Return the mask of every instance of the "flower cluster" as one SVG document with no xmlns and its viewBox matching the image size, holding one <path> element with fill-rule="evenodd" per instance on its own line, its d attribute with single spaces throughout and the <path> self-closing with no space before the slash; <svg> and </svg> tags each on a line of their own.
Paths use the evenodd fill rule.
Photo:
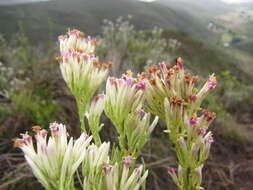
<svg viewBox="0 0 253 190">
<path fill-rule="evenodd" d="M 31 136 L 26 133 L 22 135 L 22 139 L 15 139 L 15 146 L 21 148 L 25 155 L 25 159 L 26 159 L 34 174 L 44 187 L 49 190 L 70 190 L 74 189 L 74 174 L 79 166 L 87 155 L 87 148 L 92 138 L 83 133 L 81 135 L 78 139 L 74 141 L 72 137 L 68 140 L 66 128 L 63 124 L 51 123 L 50 126 L 51 136 L 47 139 L 48 131 L 37 126 L 33 126 L 33 130 L 36 134 L 35 137 L 37 146 L 36 150 L 33 144 L 33 140 Z"/>
<path fill-rule="evenodd" d="M 143 167 L 142 165 L 135 169 L 131 171 L 127 164 L 124 164 L 123 169 L 123 170 L 121 169 L 117 163 L 112 166 L 106 165 L 105 164 L 106 180 L 106 184 L 107 190 L 111 190 L 111 189 L 115 190 L 120 189 L 131 190 L 140 189 L 141 185 L 145 182 L 148 175 L 148 171 L 145 171 L 145 173 L 143 173 Z"/>
<path fill-rule="evenodd" d="M 61 55 L 58 59 L 63 77 L 71 91 L 76 99 L 82 131 L 86 131 L 84 117 L 86 116 L 95 144 L 90 144 L 92 137 L 83 132 L 77 140 L 69 137 L 64 124 L 50 123 L 50 134 L 48 138 L 48 131 L 37 126 L 33 126 L 37 147 L 34 147 L 33 139 L 28 133 L 22 134 L 22 138 L 15 141 L 15 146 L 20 147 L 35 176 L 47 190 L 75 190 L 74 179 L 76 173 L 83 190 L 137 190 L 141 188 L 145 189 L 145 182 L 149 172 L 142 165 L 136 167 L 135 162 L 155 127 L 159 117 L 165 121 L 170 138 L 174 146 L 178 159 L 178 172 L 173 168 L 168 168 L 168 173 L 180 190 L 201 190 L 203 164 L 208 157 L 213 140 L 212 133 L 208 132 L 208 128 L 216 116 L 215 113 L 202 108 L 201 104 L 205 97 L 218 85 L 214 74 L 212 74 L 201 89 L 197 88 L 198 77 L 185 72 L 183 59 L 178 58 L 174 67 L 162 61 L 159 66 L 150 66 L 147 72 L 139 73 L 135 79 L 130 70 L 120 78 L 108 77 L 106 85 L 106 93 L 94 96 L 96 92 L 108 74 L 111 63 L 103 64 L 99 63 L 94 53 L 96 41 L 90 37 L 85 38 L 84 34 L 77 30 L 72 30 L 66 35 L 59 37 Z M 99 134 L 103 126 L 99 121 L 104 110 L 114 125 L 119 135 L 119 147 L 114 144 L 111 150 L 109 142 L 102 142 Z M 157 116 L 151 122 L 151 113 Z"/>
<path fill-rule="evenodd" d="M 128 150 L 131 154 L 135 155 L 139 153 L 139 152 L 143 147 L 146 143 L 148 139 L 155 127 L 159 119 L 157 115 L 151 124 L 150 125 L 151 115 L 150 113 L 146 113 L 142 108 L 138 107 L 135 112 L 130 113 L 126 119 L 124 123 L 124 127 L 128 143 Z"/>
<path fill-rule="evenodd" d="M 191 106 L 191 111 L 196 110 L 198 106 L 200 106 L 202 101 L 208 93 L 216 87 L 217 83 L 214 74 L 210 76 L 208 80 L 201 90 L 198 90 L 195 86 L 199 79 L 198 77 L 184 72 L 184 63 L 182 59 L 178 58 L 175 66 L 171 66 L 163 62 L 159 64 L 159 67 L 154 65 L 149 67 L 147 73 L 144 73 L 140 76 L 145 77 L 149 76 L 145 95 L 149 106 L 149 111 L 163 119 L 165 119 L 164 103 L 164 99 L 166 98 L 170 99 L 174 97 L 179 101 L 184 101 L 184 106 Z"/>
<path fill-rule="evenodd" d="M 61 73 L 68 86 L 75 97 L 76 98 L 79 111 L 80 118 L 83 131 L 85 131 L 83 117 L 89 106 L 89 102 L 90 100 L 101 85 L 105 80 L 107 76 L 112 63 L 100 63 L 94 52 L 96 43 L 96 41 L 90 37 L 85 38 L 85 34 L 77 30 L 71 30 L 65 35 L 59 37 L 60 45 L 60 49 L 61 55 L 57 59 L 60 64 Z"/>
<path fill-rule="evenodd" d="M 106 88 L 105 111 L 106 115 L 110 118 L 119 134 L 119 142 L 122 150 L 126 150 L 128 146 L 128 151 L 128 152 L 133 154 L 138 152 L 143 146 L 146 143 L 147 139 L 154 128 L 158 120 L 157 117 L 154 121 L 150 126 L 150 114 L 148 114 L 142 109 L 144 102 L 144 93 L 147 83 L 147 79 L 134 78 L 131 71 L 129 71 L 125 74 L 123 74 L 121 78 L 117 78 L 109 77 L 107 81 Z M 126 147 L 126 141 L 129 143 Z"/>
<path fill-rule="evenodd" d="M 217 82 L 214 74 L 210 76 L 208 80 L 200 90 L 196 86 L 199 77 L 190 75 L 184 71 L 184 63 L 182 59 L 178 58 L 175 66 L 172 67 L 168 64 L 164 63 L 160 63 L 160 67 L 154 66 L 149 67 L 148 74 L 141 74 L 146 77 L 149 76 L 147 87 L 145 93 L 149 111 L 158 116 L 166 121 L 167 128 L 166 132 L 169 133 L 171 141 L 175 146 L 175 150 L 177 154 L 179 166 L 178 167 L 178 176 L 173 168 L 169 168 L 168 172 L 171 176 L 174 182 L 178 185 L 179 189 L 201 189 L 201 183 L 202 179 L 201 172 L 204 162 L 208 157 L 212 141 L 213 143 L 212 133 L 207 131 L 208 127 L 215 118 L 215 113 L 205 110 L 200 107 L 203 100 L 216 86 Z"/>
<path fill-rule="evenodd" d="M 89 54 L 90 53 L 94 53 L 96 44 L 96 40 L 91 38 L 89 35 L 86 39 L 84 33 L 78 30 L 74 29 L 75 30 L 70 30 L 67 34 L 59 36 L 60 46 L 60 50 L 61 54 L 65 54 L 63 53 L 71 49 L 78 49 L 83 51 Z"/>
<path fill-rule="evenodd" d="M 109 153 L 110 143 L 104 143 L 99 147 L 93 144 L 89 147 L 87 159 L 83 162 L 83 170 L 82 170 L 84 178 L 83 185 L 83 189 L 90 190 L 97 189 L 112 190 L 123 189 L 128 190 L 132 190 L 139 189 L 141 185 L 145 182 L 149 171 L 144 171 L 143 166 L 140 166 L 134 169 L 134 163 L 132 162 L 134 158 L 130 156 L 125 157 L 123 163 L 119 163 L 115 162 L 111 164 L 109 163 L 113 162 L 109 157 Z"/>
<path fill-rule="evenodd" d="M 107 115 L 112 121 L 119 132 L 123 132 L 123 123 L 125 119 L 127 114 L 135 110 L 144 100 L 144 90 L 146 86 L 146 81 L 138 81 L 134 78 L 132 76 L 132 72 L 128 70 L 127 74 L 123 74 L 121 78 L 118 78 L 110 77 L 107 79 L 106 90 L 105 111 Z"/>
<path fill-rule="evenodd" d="M 83 162 L 82 167 L 82 173 L 84 178 L 83 181 L 82 186 L 83 184 L 83 189 L 87 190 L 100 189 L 105 189 L 105 186 L 104 181 L 105 175 L 103 171 L 104 163 L 109 163 L 110 159 L 109 157 L 110 143 L 103 142 L 99 147 L 93 144 L 88 148 L 88 154 L 87 159 Z"/>
</svg>

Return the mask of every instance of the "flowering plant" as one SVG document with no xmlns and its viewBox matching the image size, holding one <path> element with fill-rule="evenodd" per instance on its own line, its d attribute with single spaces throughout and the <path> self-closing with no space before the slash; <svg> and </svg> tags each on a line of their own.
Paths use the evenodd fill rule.
<svg viewBox="0 0 253 190">
<path fill-rule="evenodd" d="M 62 75 L 68 86 L 71 91 L 76 99 L 79 112 L 80 121 L 82 130 L 86 133 L 84 118 L 84 116 L 89 106 L 89 102 L 108 75 L 108 70 L 111 66 L 111 63 L 103 64 L 99 63 L 98 59 L 94 53 L 96 41 L 90 37 L 85 38 L 85 34 L 77 30 L 71 30 L 65 35 L 59 37 L 60 45 L 60 51 L 61 55 L 57 59 L 59 62 Z"/>
<path fill-rule="evenodd" d="M 142 165 L 136 166 L 141 150 L 148 140 L 158 121 L 159 117 L 165 121 L 170 138 L 174 146 L 178 159 L 178 170 L 177 175 L 174 168 L 169 168 L 168 172 L 180 190 L 200 190 L 202 179 L 202 167 L 209 154 L 211 144 L 213 140 L 211 132 L 207 132 L 208 127 L 215 118 L 215 113 L 201 108 L 201 103 L 208 93 L 215 88 L 217 84 L 215 76 L 211 75 L 208 80 L 200 90 L 195 87 L 198 77 L 187 74 L 184 70 L 184 64 L 181 58 L 177 59 L 176 65 L 172 67 L 164 62 L 160 63 L 160 68 L 156 66 L 150 66 L 147 73 L 143 72 L 134 77 L 132 71 L 127 71 L 121 78 L 107 77 L 110 69 L 112 63 L 100 64 L 94 52 L 96 43 L 91 37 L 85 38 L 84 34 L 77 30 L 72 30 L 65 35 L 59 37 L 61 55 L 56 59 L 60 62 L 60 67 L 63 78 L 76 100 L 77 104 L 82 132 L 81 136 L 76 141 L 68 135 L 65 125 L 56 123 L 50 123 L 51 136 L 47 137 L 48 131 L 37 126 L 33 127 L 37 145 L 35 150 L 32 139 L 28 133 L 22 134 L 22 139 L 16 139 L 15 146 L 20 147 L 24 153 L 25 157 L 35 176 L 47 190 L 73 190 L 77 188 L 76 184 L 78 179 L 79 185 L 83 190 L 137 190 L 141 188 L 145 189 L 145 182 L 149 171 Z M 104 124 L 99 123 L 103 110 L 118 131 L 118 144 L 114 144 L 110 150 L 110 142 L 103 142 L 99 134 Z M 95 95 L 106 78 L 106 93 Z M 85 127 L 85 117 L 89 125 Z M 153 120 L 151 114 L 155 115 Z"/>
<path fill-rule="evenodd" d="M 110 77 L 107 81 L 106 88 L 105 113 L 111 119 L 116 129 L 119 134 L 119 143 L 122 151 L 126 154 L 126 153 L 136 155 L 134 154 L 138 153 L 145 143 L 156 125 L 158 120 L 157 116 L 150 126 L 150 114 L 147 114 L 142 108 L 144 105 L 144 92 L 146 85 L 146 80 L 138 80 L 132 77 L 132 72 L 129 70 L 127 74 L 123 74 L 122 78 L 118 79 Z"/>
<path fill-rule="evenodd" d="M 202 177 L 202 169 L 204 162 L 208 157 L 212 141 L 213 143 L 212 133 L 207 131 L 208 127 L 215 118 L 215 113 L 211 112 L 200 107 L 203 100 L 207 95 L 211 91 L 216 87 L 217 83 L 214 74 L 210 76 L 208 80 L 200 90 L 195 87 L 198 80 L 198 76 L 193 76 L 184 72 L 184 64 L 182 59 L 178 58 L 175 66 L 171 67 L 165 63 L 160 63 L 160 68 L 153 66 L 149 67 L 148 71 L 150 75 L 149 82 L 147 86 L 146 93 L 149 111 L 165 120 L 167 127 L 166 131 L 169 135 L 171 140 L 175 147 L 175 149 L 178 159 L 178 173 L 177 175 L 174 168 L 168 168 L 168 172 L 180 190 L 191 190 L 204 189 L 201 187 Z"/>
</svg>

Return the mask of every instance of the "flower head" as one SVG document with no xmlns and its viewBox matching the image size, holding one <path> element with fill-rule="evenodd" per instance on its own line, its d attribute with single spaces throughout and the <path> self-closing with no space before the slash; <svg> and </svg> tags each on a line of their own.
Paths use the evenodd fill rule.
<svg viewBox="0 0 253 190">
<path fill-rule="evenodd" d="M 148 71 L 147 84 L 145 90 L 145 94 L 150 110 L 153 114 L 158 115 L 160 118 L 165 119 L 164 101 L 167 97 L 170 101 L 171 98 L 176 97 L 179 99 L 184 100 L 184 102 L 196 102 L 197 98 L 195 91 L 195 86 L 198 81 L 198 76 L 193 76 L 184 72 L 184 68 L 183 63 L 184 65 L 182 58 L 178 58 L 175 66 L 172 67 L 164 62 L 160 63 L 160 69 L 156 66 L 149 66 Z"/>
<path fill-rule="evenodd" d="M 63 53 L 71 49 L 78 49 L 84 52 L 89 53 L 93 53 L 95 49 L 96 44 L 96 40 L 92 39 L 89 35 L 86 39 L 84 33 L 78 30 L 74 29 L 72 30 L 70 30 L 67 34 L 59 36 L 60 45 L 60 49 L 61 53 Z"/>
<path fill-rule="evenodd" d="M 129 70 L 128 73 L 122 75 L 122 77 L 120 78 L 109 77 L 107 81 L 106 88 L 105 108 L 105 112 L 110 119 L 112 120 L 116 127 L 118 131 L 121 131 L 123 121 L 130 112 L 136 110 L 137 106 L 141 104 L 144 100 L 144 95 L 143 88 L 145 88 L 145 82 L 143 81 L 138 82 L 138 80 L 132 77 L 132 72 L 131 74 Z"/>
<path fill-rule="evenodd" d="M 83 117 L 89 106 L 89 102 L 90 100 L 101 85 L 105 80 L 107 76 L 112 65 L 112 62 L 104 63 L 100 63 L 94 52 L 96 44 L 96 41 L 90 37 L 85 38 L 85 34 L 77 30 L 71 30 L 65 35 L 59 37 L 60 47 L 60 51 L 61 55 L 57 59 L 60 64 L 60 69 L 63 77 L 68 86 L 75 97 L 76 98 L 79 111 L 80 118 L 84 118 Z M 84 125 L 81 129 L 85 130 Z"/>
<path fill-rule="evenodd" d="M 216 114 L 215 113 L 205 109 L 202 111 L 205 121 L 206 119 L 206 122 L 211 122 L 216 118 Z"/>
<path fill-rule="evenodd" d="M 67 134 L 65 126 L 61 124 L 55 123 L 50 124 L 50 128 L 52 136 L 47 139 L 47 132 L 45 129 L 41 129 L 37 127 L 32 127 L 36 132 L 35 138 L 36 140 L 37 148 L 35 149 L 32 142 L 32 137 L 27 134 L 22 134 L 22 139 L 16 139 L 14 145 L 20 148 L 24 153 L 29 166 L 31 167 L 34 174 L 46 189 L 50 189 L 51 185 L 58 187 L 59 182 L 52 180 L 48 181 L 47 178 L 54 179 L 58 179 L 67 186 L 73 181 L 73 175 L 76 171 L 78 167 L 84 159 L 86 155 L 87 150 L 86 150 L 92 138 L 93 137 L 84 138 L 83 133 L 74 143 L 73 138 L 67 139 Z"/>
</svg>

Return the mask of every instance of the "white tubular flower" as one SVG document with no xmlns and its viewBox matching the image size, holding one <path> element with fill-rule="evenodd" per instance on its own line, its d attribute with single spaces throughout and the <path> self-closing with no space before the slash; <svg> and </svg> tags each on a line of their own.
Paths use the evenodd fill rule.
<svg viewBox="0 0 253 190">
<path fill-rule="evenodd" d="M 149 75 L 149 82 L 147 86 L 147 91 L 151 93 L 151 97 L 158 97 L 163 99 L 166 97 L 176 96 L 181 97 L 181 90 L 180 88 L 184 79 L 184 74 L 183 63 L 180 57 L 180 65 L 179 67 L 179 62 L 177 60 L 177 65 L 173 67 L 170 67 L 167 63 L 163 62 L 159 64 L 160 68 L 158 66 L 154 65 L 150 66 L 147 71 Z"/>
<path fill-rule="evenodd" d="M 88 152 L 88 158 L 87 162 L 89 162 L 89 164 L 88 164 L 91 168 L 92 169 L 98 167 L 100 168 L 101 167 L 103 163 L 108 163 L 109 161 L 109 157 L 110 143 L 108 142 L 104 142 L 103 144 L 98 147 L 97 146 L 93 144 L 89 147 Z"/>
<path fill-rule="evenodd" d="M 148 171 L 144 171 L 144 174 L 143 171 L 143 167 L 142 165 L 137 168 L 135 168 L 131 174 L 129 169 L 125 164 L 123 167 L 122 173 L 121 175 L 119 167 L 117 163 L 112 166 L 111 166 L 109 170 L 106 174 L 105 179 L 106 177 L 106 184 L 107 190 L 119 190 L 117 189 L 126 190 L 136 190 L 140 189 L 141 185 L 145 182 L 148 175 Z"/>
<path fill-rule="evenodd" d="M 181 131 L 183 132 L 185 130 L 182 126 L 184 115 L 184 100 L 176 97 L 172 97 L 169 101 L 166 97 L 165 101 L 164 99 L 165 119 L 167 127 L 167 131 L 166 132 L 170 133 L 172 140 L 177 140 L 173 138 L 177 138 L 174 136 Z"/>
<path fill-rule="evenodd" d="M 100 117 L 104 109 L 104 103 L 105 95 L 103 94 L 99 94 L 91 100 L 91 103 L 89 108 L 85 115 L 89 123 L 89 126 L 92 133 L 94 137 L 96 144 L 101 144 L 101 139 L 100 141 L 99 133 L 103 126 L 103 124 L 100 124 Z"/>
<path fill-rule="evenodd" d="M 211 90 L 213 90 L 217 85 L 216 77 L 213 73 L 201 89 L 196 88 L 196 84 L 198 81 L 198 77 L 187 73 L 185 73 L 183 60 L 178 58 L 175 66 L 172 67 L 164 62 L 160 63 L 160 68 L 156 66 L 150 66 L 147 73 L 143 73 L 138 76 L 142 79 L 147 77 L 149 81 L 145 90 L 145 96 L 148 104 L 146 109 L 166 121 L 167 129 L 165 132 L 169 133 L 171 140 L 175 146 L 178 159 L 179 167 L 177 176 L 174 169 L 170 168 L 168 171 L 174 181 L 177 185 L 179 189 L 202 189 L 201 184 L 201 166 L 208 157 L 213 139 L 210 132 L 207 132 L 208 127 L 215 118 L 215 113 L 205 110 L 202 110 L 201 103 Z M 189 179 L 181 176 L 185 176 L 189 176 Z M 200 109 L 202 111 L 202 115 L 199 113 Z"/>
<path fill-rule="evenodd" d="M 84 33 L 75 29 L 74 30 L 70 30 L 66 35 L 59 36 L 60 47 L 60 51 L 62 54 L 67 51 L 71 49 L 79 49 L 87 53 L 94 53 L 96 44 L 96 40 L 92 39 L 89 35 L 86 39 Z"/>
<path fill-rule="evenodd" d="M 196 100 L 197 100 L 196 102 L 197 106 L 200 105 L 203 100 L 207 95 L 207 94 L 215 88 L 216 88 L 217 84 L 218 84 L 216 79 L 215 74 L 211 74 L 213 75 L 210 75 L 207 81 L 201 89 L 196 95 Z"/>
<path fill-rule="evenodd" d="M 84 159 L 87 153 L 87 148 L 92 138 L 84 134 L 82 134 L 75 142 L 72 137 L 68 142 L 66 129 L 64 125 L 56 123 L 52 123 L 50 126 L 52 136 L 47 140 L 47 130 L 40 130 L 37 125 L 34 129 L 37 133 L 35 137 L 37 142 L 37 149 L 35 150 L 32 144 L 32 139 L 29 135 L 25 134 L 22 139 L 18 139 L 15 141 L 15 145 L 21 148 L 25 155 L 25 157 L 34 174 L 45 188 L 49 190 L 54 190 L 65 189 L 69 190 L 73 189 L 73 176 L 79 166 Z"/>
<path fill-rule="evenodd" d="M 128 115 L 124 123 L 124 128 L 128 143 L 128 151 L 129 151 L 134 155 L 140 151 L 146 143 L 152 132 L 157 124 L 159 118 L 157 117 L 156 116 L 152 123 L 150 123 L 151 118 L 151 114 L 146 112 L 139 106 L 135 111 L 129 114 Z"/>
<path fill-rule="evenodd" d="M 123 75 L 122 78 L 118 79 L 111 77 L 108 78 L 106 86 L 105 112 L 107 116 L 111 119 L 115 126 L 117 130 L 120 134 L 123 132 L 123 122 L 128 114 L 136 109 L 138 105 L 142 104 L 144 99 L 143 94 L 144 94 L 143 90 L 144 90 L 146 86 L 146 82 L 145 80 L 141 81 L 136 81 L 136 79 L 132 77 L 132 73 L 129 70 L 127 75 Z"/>
<path fill-rule="evenodd" d="M 91 104 L 89 110 L 86 115 L 88 116 L 86 117 L 94 116 L 98 116 L 99 118 L 102 113 L 104 109 L 104 104 L 105 94 L 98 94 L 98 95 L 94 97 L 91 101 Z"/>
<path fill-rule="evenodd" d="M 178 177 L 174 168 L 169 167 L 168 169 L 167 167 L 167 171 L 168 173 L 171 177 L 175 184 L 179 185 L 179 181 Z"/>
<path fill-rule="evenodd" d="M 84 178 L 83 183 L 83 190 L 101 189 L 105 189 L 103 187 L 103 182 L 104 172 L 109 172 L 110 169 L 109 164 L 110 159 L 109 156 L 110 143 L 108 142 L 109 143 L 104 142 L 99 146 L 97 146 L 93 144 L 88 148 L 87 159 L 83 162 L 82 167 L 82 173 Z"/>
<path fill-rule="evenodd" d="M 203 160 L 206 160 L 208 158 L 211 146 L 211 145 L 214 141 L 213 137 L 212 136 L 212 132 L 208 132 L 201 140 L 202 141 L 201 144 L 202 142 L 201 147 L 202 149 L 201 154 L 203 155 L 201 155 Z"/>
<path fill-rule="evenodd" d="M 60 64 L 60 69 L 63 77 L 68 86 L 75 97 L 76 98 L 80 121 L 82 130 L 85 132 L 86 130 L 85 128 L 84 115 L 87 110 L 89 106 L 89 102 L 101 85 L 105 80 L 108 74 L 109 69 L 112 65 L 111 62 L 104 64 L 99 63 L 98 59 L 94 53 L 95 45 L 95 40 L 92 40 L 89 36 L 86 40 L 83 33 L 77 30 L 71 30 L 67 35 L 59 37 L 60 44 L 60 48 L 61 56 L 57 57 L 57 59 Z"/>
<path fill-rule="evenodd" d="M 149 76 L 149 81 L 145 90 L 145 94 L 148 104 L 149 111 L 156 115 L 165 120 L 165 112 L 163 104 L 165 98 L 171 99 L 172 97 L 176 97 L 179 99 L 183 99 L 186 103 L 196 101 L 196 92 L 195 85 L 198 81 L 198 76 L 193 76 L 184 72 L 184 64 L 182 58 L 177 58 L 176 65 L 172 67 L 164 62 L 159 64 L 160 68 L 156 66 L 150 66 L 148 69 L 148 74 L 144 74 Z"/>
<path fill-rule="evenodd" d="M 88 54 L 79 50 L 72 49 L 65 52 L 61 57 L 57 57 L 59 62 L 62 75 L 68 86 L 74 95 L 77 99 L 81 96 L 86 96 L 89 100 L 94 94 L 106 78 L 108 74 L 111 63 L 106 64 L 102 64 L 98 62 L 98 58 L 93 54 Z"/>
<path fill-rule="evenodd" d="M 109 190 L 117 190 L 118 185 L 119 181 L 119 167 L 117 163 L 116 162 L 113 166 L 109 166 L 109 165 L 105 167 L 109 167 L 111 168 L 107 171 L 105 170 L 104 169 L 105 173 L 106 189 Z"/>
<path fill-rule="evenodd" d="M 198 187 L 196 188 L 202 190 L 203 188 L 201 187 L 202 177 L 202 171 L 203 165 L 198 166 L 200 167 L 195 168 L 195 169 L 192 173 L 192 183 L 196 185 Z"/>
</svg>

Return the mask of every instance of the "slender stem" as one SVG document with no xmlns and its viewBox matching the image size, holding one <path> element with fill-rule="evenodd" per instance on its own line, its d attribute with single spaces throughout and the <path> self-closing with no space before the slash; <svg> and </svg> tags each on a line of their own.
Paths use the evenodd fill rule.
<svg viewBox="0 0 253 190">
<path fill-rule="evenodd" d="M 123 157 L 124 155 L 124 154 L 126 151 L 126 142 L 125 144 L 126 138 L 125 134 L 120 134 L 119 139 L 119 143 Z"/>
<path fill-rule="evenodd" d="M 97 133 L 93 134 L 93 137 L 96 145 L 99 146 L 100 146 L 102 142 L 101 141 L 99 134 L 100 133 Z"/>
<path fill-rule="evenodd" d="M 85 116 L 84 118 L 85 110 L 85 104 L 84 106 L 80 100 L 77 100 L 77 104 L 79 116 L 80 123 L 80 127 L 82 131 L 82 132 L 87 133 L 85 126 Z"/>
</svg>

